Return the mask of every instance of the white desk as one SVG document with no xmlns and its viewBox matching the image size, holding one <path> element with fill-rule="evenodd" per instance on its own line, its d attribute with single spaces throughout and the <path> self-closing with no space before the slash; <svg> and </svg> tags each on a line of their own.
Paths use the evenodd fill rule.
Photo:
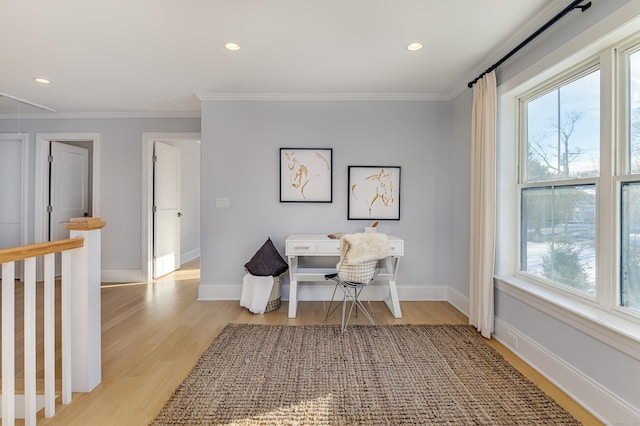
<svg viewBox="0 0 640 426">
<path fill-rule="evenodd" d="M 340 239 L 329 239 L 325 234 L 294 234 L 287 237 L 285 251 L 288 261 L 290 282 L 289 297 L 289 318 L 295 318 L 297 310 L 297 287 L 299 281 L 324 281 L 326 274 L 335 272 L 335 268 L 312 268 L 299 266 L 299 258 L 309 256 L 322 257 L 333 256 L 340 258 Z M 382 261 L 377 279 L 382 279 L 388 282 L 389 292 L 384 301 L 395 318 L 402 318 L 396 283 L 399 260 L 404 254 L 404 240 L 388 234 L 389 242 L 389 256 Z"/>
</svg>

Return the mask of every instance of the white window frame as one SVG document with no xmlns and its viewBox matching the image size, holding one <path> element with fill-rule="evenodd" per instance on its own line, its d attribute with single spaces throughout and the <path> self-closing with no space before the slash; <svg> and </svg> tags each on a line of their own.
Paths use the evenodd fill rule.
<svg viewBox="0 0 640 426">
<path fill-rule="evenodd" d="M 588 185 L 594 185 L 596 190 L 596 207 L 598 209 L 602 166 L 599 167 L 599 176 L 584 178 L 559 179 L 544 181 L 537 181 L 527 182 L 526 175 L 528 143 L 527 124 L 527 112 L 522 106 L 527 103 L 563 86 L 567 85 L 593 72 L 599 70 L 601 74 L 601 91 L 602 89 L 602 70 L 600 64 L 600 57 L 595 56 L 572 67 L 539 85 L 525 92 L 517 98 L 518 104 L 518 148 L 517 152 L 518 160 L 517 188 L 518 210 L 517 219 L 518 225 L 517 240 L 518 238 L 517 252 L 518 262 L 522 259 L 522 245 L 520 227 L 523 213 L 520 209 L 523 189 L 549 187 L 558 187 Z M 600 257 L 601 251 L 599 233 L 599 208 L 596 215 L 596 295 L 592 296 L 568 286 L 553 282 L 520 270 L 519 263 L 516 269 L 516 276 L 551 290 L 564 293 L 572 297 L 580 298 L 585 303 L 597 303 L 599 291 L 598 282 L 600 267 Z M 600 138 L 600 157 L 604 151 L 602 138 Z M 599 107 L 602 111 L 602 96 Z"/>
<path fill-rule="evenodd" d="M 622 126 L 615 116 L 621 113 L 620 87 L 615 71 L 620 68 L 618 52 L 627 44 L 640 39 L 640 32 L 631 39 L 624 39 L 632 33 L 640 31 L 640 26 L 622 27 L 599 38 L 584 37 L 588 47 L 565 45 L 537 63 L 498 86 L 499 120 L 497 187 L 498 194 L 495 285 L 500 292 L 524 302 L 640 360 L 640 315 L 619 306 L 619 248 L 620 182 L 640 180 L 616 172 L 621 168 L 613 153 L 620 152 Z M 520 250 L 520 184 L 521 159 L 519 154 L 520 126 L 519 99 L 536 87 L 541 91 L 546 81 L 550 85 L 595 60 L 600 64 L 601 82 L 601 126 L 600 176 L 596 178 L 596 199 L 598 223 L 596 231 L 597 256 L 596 283 L 596 300 L 590 300 L 558 286 L 546 283 L 519 272 Z M 547 181 L 540 185 L 569 184 L 572 181 Z M 582 178 L 579 183 L 587 183 Z"/>
<path fill-rule="evenodd" d="M 634 320 L 640 321 L 640 312 L 633 311 L 620 305 L 621 295 L 621 267 L 620 263 L 621 253 L 621 222 L 622 209 L 621 202 L 623 183 L 640 182 L 640 173 L 631 173 L 628 167 L 628 156 L 629 150 L 627 145 L 630 135 L 628 131 L 629 120 L 631 119 L 629 108 L 628 96 L 630 92 L 630 88 L 628 84 L 629 76 L 627 72 L 627 59 L 631 54 L 640 52 L 640 34 L 635 34 L 618 44 L 612 49 L 618 78 L 615 87 L 617 98 L 615 109 L 619 118 L 614 129 L 616 142 L 615 149 L 617 154 L 614 158 L 615 169 L 613 175 L 613 186 L 615 190 L 614 204 L 615 231 L 614 259 L 615 289 L 611 293 L 612 298 L 611 309 L 618 315 Z"/>
</svg>

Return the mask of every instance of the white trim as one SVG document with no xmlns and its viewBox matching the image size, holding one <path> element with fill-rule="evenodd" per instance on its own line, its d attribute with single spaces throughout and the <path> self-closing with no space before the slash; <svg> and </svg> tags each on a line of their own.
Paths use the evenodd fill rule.
<svg viewBox="0 0 640 426">
<path fill-rule="evenodd" d="M 193 142 L 201 140 L 201 134 L 196 132 L 173 133 L 169 132 L 154 133 L 146 132 L 142 134 L 141 177 L 141 197 L 142 201 L 141 224 L 141 245 L 142 249 L 141 260 L 141 269 L 146 281 L 153 281 L 153 254 L 152 250 L 153 228 L 152 206 L 153 194 L 152 188 L 153 180 L 153 168 L 152 164 L 153 146 L 154 141 L 183 142 Z"/>
<path fill-rule="evenodd" d="M 15 394 L 14 397 L 14 403 L 15 409 L 14 413 L 15 419 L 25 419 L 25 396 L 22 394 Z M 37 394 L 35 401 L 35 406 L 36 412 L 42 410 L 45 406 L 45 395 Z M 2 418 L 2 408 L 0 403 L 0 418 Z M 55 395 L 55 399 L 58 399 L 59 395 Z M 0 394 L 1 399 L 2 394 Z"/>
<path fill-rule="evenodd" d="M 196 248 L 198 249 L 195 249 L 185 253 L 181 253 L 180 265 L 181 264 L 182 265 L 200 257 L 200 248 Z"/>
<path fill-rule="evenodd" d="M 447 301 L 447 286 L 431 287 L 426 287 L 422 285 L 397 286 L 400 301 Z M 241 294 L 242 284 L 210 284 L 200 283 L 198 291 L 198 300 L 239 300 Z M 298 282 L 298 301 L 329 301 L 333 292 L 335 284 L 323 282 Z M 365 300 L 368 298 L 373 301 L 381 301 L 388 297 L 388 286 L 382 283 L 375 283 L 366 289 Z M 281 284 L 281 296 L 282 300 L 289 300 L 289 282 Z"/>
<path fill-rule="evenodd" d="M 469 299 L 467 294 L 464 294 L 448 286 L 447 291 L 447 301 L 458 310 L 464 314 L 468 317 L 469 313 Z"/>
<path fill-rule="evenodd" d="M 101 269 L 101 283 L 124 283 L 147 282 L 146 271 L 139 269 Z"/>
<path fill-rule="evenodd" d="M 545 377 L 591 413 L 606 424 L 640 424 L 640 412 L 629 403 L 623 400 L 616 395 L 557 356 L 529 338 L 523 333 L 497 317 L 495 324 L 494 338 Z"/>
<path fill-rule="evenodd" d="M 217 301 L 240 300 L 242 284 L 205 284 L 201 282 L 198 287 L 198 294 L 197 301 Z M 281 295 L 285 295 L 281 286 Z"/>
<path fill-rule="evenodd" d="M 269 93 L 265 92 L 263 93 L 197 93 L 197 97 L 202 101 L 370 101 L 448 101 L 453 100 L 448 95 L 440 94 L 418 93 Z"/>
</svg>

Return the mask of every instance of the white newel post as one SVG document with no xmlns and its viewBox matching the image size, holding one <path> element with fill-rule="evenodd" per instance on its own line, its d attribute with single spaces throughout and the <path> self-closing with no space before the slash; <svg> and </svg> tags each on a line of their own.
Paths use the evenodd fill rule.
<svg viewBox="0 0 640 426">
<path fill-rule="evenodd" d="M 71 298 L 70 302 L 71 316 L 71 389 L 75 392 L 89 392 L 101 382 L 101 229 L 107 224 L 99 218 L 73 218 L 65 226 L 70 232 L 70 238 L 84 237 L 84 247 L 72 251 L 71 264 Z"/>
</svg>

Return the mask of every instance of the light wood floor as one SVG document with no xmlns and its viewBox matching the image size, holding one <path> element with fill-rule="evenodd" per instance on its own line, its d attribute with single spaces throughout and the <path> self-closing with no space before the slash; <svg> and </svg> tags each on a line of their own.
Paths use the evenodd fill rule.
<svg viewBox="0 0 640 426">
<path fill-rule="evenodd" d="M 215 337 L 227 323 L 278 324 L 302 325 L 322 323 L 327 304 L 322 302 L 299 302 L 297 319 L 287 318 L 287 303 L 283 302 L 279 310 L 262 315 L 255 315 L 240 307 L 237 301 L 203 302 L 196 301 L 199 278 L 199 263 L 195 261 L 176 272 L 154 282 L 104 286 L 102 290 L 102 353 L 103 369 L 102 383 L 90 393 L 74 393 L 72 403 L 67 406 L 57 405 L 55 418 L 43 419 L 41 411 L 38 424 L 57 425 L 147 425 L 154 417 Z M 382 324 L 467 324 L 467 318 L 446 302 L 402 302 L 403 319 L 394 319 L 384 304 L 376 302 L 374 306 L 376 319 Z M 597 420 L 548 381 L 538 374 L 493 339 L 491 344 L 511 363 L 537 384 L 584 424 L 600 424 Z M 339 324 L 339 314 L 335 313 L 330 322 Z"/>
</svg>

